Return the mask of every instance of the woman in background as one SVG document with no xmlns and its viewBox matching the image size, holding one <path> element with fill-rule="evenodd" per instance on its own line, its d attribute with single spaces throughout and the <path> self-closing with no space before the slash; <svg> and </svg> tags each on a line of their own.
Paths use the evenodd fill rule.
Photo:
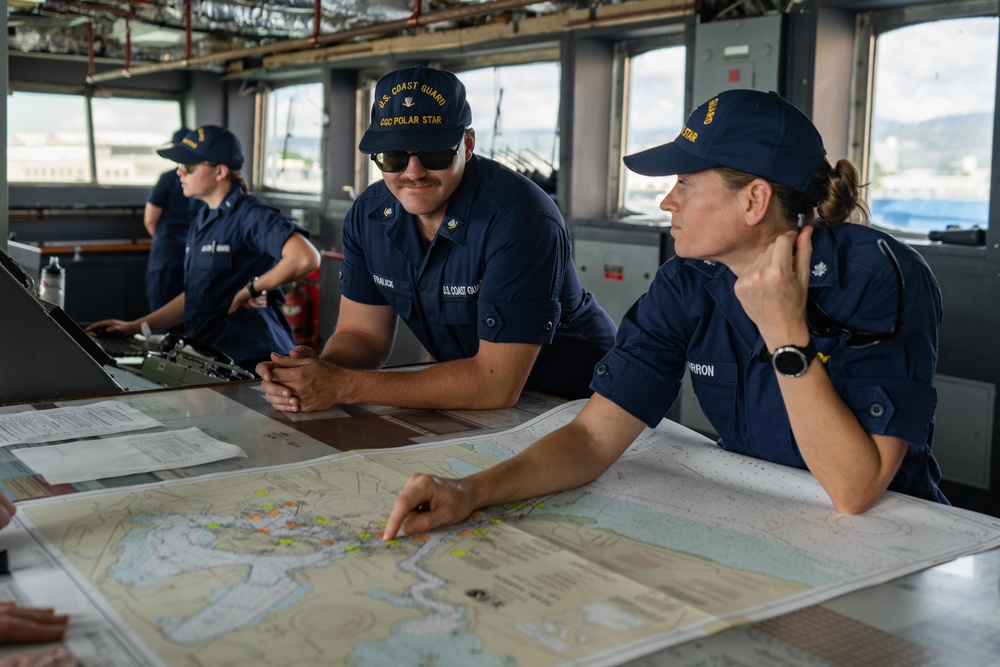
<svg viewBox="0 0 1000 667">
<path fill-rule="evenodd" d="M 102 320 L 87 327 L 88 332 L 135 335 L 145 321 L 152 330 L 163 330 L 183 322 L 184 332 L 194 343 L 202 342 L 232 357 L 236 364 L 250 371 L 261 361 L 269 360 L 271 351 L 286 354 L 295 346 L 291 330 L 281 308 L 284 301 L 280 286 L 300 279 L 319 267 L 319 253 L 308 240 L 307 231 L 249 192 L 241 171 L 244 160 L 241 144 L 233 133 L 219 126 L 205 125 L 187 134 L 181 141 L 157 151 L 159 155 L 176 162 L 184 195 L 206 202 L 189 228 L 184 269 L 184 291 L 165 305 L 134 321 Z"/>
<path fill-rule="evenodd" d="M 150 310 L 155 311 L 184 291 L 184 263 L 187 233 L 191 223 L 203 204 L 200 200 L 185 196 L 176 168 L 162 173 L 153 187 L 147 195 L 144 213 L 144 226 L 152 239 L 146 276 L 146 292 Z M 191 131 L 187 128 L 181 128 L 174 133 L 170 144 L 177 144 Z"/>
</svg>

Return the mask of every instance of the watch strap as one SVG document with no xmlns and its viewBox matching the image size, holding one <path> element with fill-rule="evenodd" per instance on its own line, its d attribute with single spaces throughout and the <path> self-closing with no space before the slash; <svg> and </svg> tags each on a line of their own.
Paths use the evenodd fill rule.
<svg viewBox="0 0 1000 667">
<path fill-rule="evenodd" d="M 246 287 L 250 294 L 252 298 L 258 298 L 263 293 L 255 289 L 254 285 L 255 281 L 260 278 L 255 276 L 249 280 L 245 287 Z"/>
</svg>

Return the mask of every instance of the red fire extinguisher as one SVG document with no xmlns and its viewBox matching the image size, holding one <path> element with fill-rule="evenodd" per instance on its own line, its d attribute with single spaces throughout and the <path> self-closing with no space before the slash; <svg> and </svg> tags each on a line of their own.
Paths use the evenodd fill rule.
<svg viewBox="0 0 1000 667">
<path fill-rule="evenodd" d="M 312 313 L 312 304 L 308 295 L 299 283 L 293 283 L 291 289 L 286 293 L 283 311 L 293 331 L 295 345 L 303 345 L 315 348 L 315 340 Z"/>
</svg>

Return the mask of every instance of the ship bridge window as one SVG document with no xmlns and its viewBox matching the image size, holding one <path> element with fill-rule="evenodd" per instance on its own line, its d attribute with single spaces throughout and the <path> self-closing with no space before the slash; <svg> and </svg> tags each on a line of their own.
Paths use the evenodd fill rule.
<svg viewBox="0 0 1000 667">
<path fill-rule="evenodd" d="M 324 121 L 323 84 L 316 82 L 285 86 L 269 91 L 266 96 L 265 126 L 262 174 L 262 184 L 265 189 L 292 193 L 321 194 L 323 184 L 321 159 Z"/>
<path fill-rule="evenodd" d="M 156 149 L 169 142 L 173 132 L 182 126 L 180 105 L 174 100 L 145 99 L 116 97 L 95 97 L 91 101 L 97 183 L 105 185 L 135 185 L 149 187 L 156 182 L 160 173 L 173 166 L 155 153 Z"/>
<path fill-rule="evenodd" d="M 13 182 L 65 183 L 86 183 L 90 181 L 90 156 L 87 123 L 86 99 L 82 96 L 15 91 L 8 97 L 7 159 L 8 181 Z"/>
<path fill-rule="evenodd" d="M 868 197 L 873 223 L 905 236 L 912 234 L 922 236 L 937 230 L 987 228 L 990 193 L 998 29 L 997 16 L 942 19 L 887 29 L 877 34 L 874 51 L 871 113 L 866 180 L 870 183 Z"/>
<path fill-rule="evenodd" d="M 685 106 L 685 76 L 686 48 L 682 45 L 671 45 L 628 55 L 624 59 L 624 69 L 622 155 L 627 155 L 671 141 L 680 131 L 688 111 Z M 643 215 L 660 218 L 668 215 L 659 209 L 660 202 L 676 181 L 676 176 L 648 177 L 628 171 L 618 159 L 621 186 L 618 202 L 618 214 L 625 216 Z"/>
<path fill-rule="evenodd" d="M 173 99 L 150 99 L 126 97 L 89 97 L 85 95 L 26 91 L 14 91 L 8 98 L 8 137 L 7 160 L 9 181 L 25 183 L 72 183 L 150 186 L 168 166 L 154 151 L 170 139 L 170 134 L 182 124 L 180 103 Z"/>
<path fill-rule="evenodd" d="M 557 61 L 489 67 L 457 72 L 466 88 L 467 98 L 473 113 L 473 125 L 476 136 L 476 154 L 491 158 L 528 177 L 555 198 L 559 161 L 559 144 L 558 123 L 560 96 L 560 66 Z"/>
</svg>

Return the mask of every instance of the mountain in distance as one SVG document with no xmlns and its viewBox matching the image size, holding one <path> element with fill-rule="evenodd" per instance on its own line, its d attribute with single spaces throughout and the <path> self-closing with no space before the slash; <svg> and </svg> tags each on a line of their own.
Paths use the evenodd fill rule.
<svg viewBox="0 0 1000 667">
<path fill-rule="evenodd" d="M 969 113 L 942 117 L 915 123 L 906 123 L 885 118 L 876 118 L 873 124 L 873 144 L 880 147 L 892 136 L 899 141 L 899 166 L 902 171 L 913 169 L 927 169 L 939 172 L 959 171 L 964 157 L 974 155 L 980 168 L 989 168 L 992 150 L 993 113 Z"/>
</svg>

